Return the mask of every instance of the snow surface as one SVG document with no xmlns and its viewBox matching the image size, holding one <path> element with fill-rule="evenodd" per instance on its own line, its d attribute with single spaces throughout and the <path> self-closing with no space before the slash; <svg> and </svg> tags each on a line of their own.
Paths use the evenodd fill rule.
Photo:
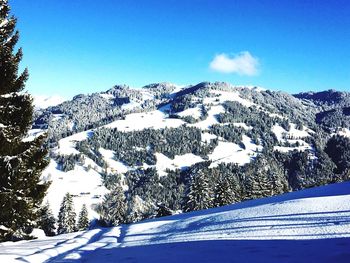
<svg viewBox="0 0 350 263">
<path fill-rule="evenodd" d="M 311 133 L 314 133 L 314 131 L 306 127 L 302 127 L 302 130 L 300 130 L 296 129 L 296 125 L 294 123 L 290 123 L 290 130 L 288 131 L 284 129 L 284 128 L 277 124 L 274 125 L 271 130 L 276 136 L 279 142 L 283 144 L 283 143 L 287 143 L 294 144 L 298 142 L 299 146 L 292 147 L 278 146 L 274 146 L 274 150 L 276 151 L 285 152 L 296 150 L 300 151 L 311 150 L 313 149 L 311 145 L 307 143 L 303 140 L 300 139 L 304 138 L 309 137 Z"/>
<path fill-rule="evenodd" d="M 312 130 L 305 127 L 301 128 L 303 129 L 301 130 L 296 129 L 296 125 L 292 123 L 290 123 L 290 130 L 288 131 L 287 132 L 284 128 L 277 124 L 272 127 L 272 132 L 275 133 L 276 136 L 279 141 L 283 141 L 287 140 L 284 138 L 294 139 L 298 139 L 308 137 L 310 136 L 310 133 L 315 133 Z"/>
<path fill-rule="evenodd" d="M 107 168 L 107 172 L 114 173 L 116 172 L 120 174 L 123 173 L 125 173 L 131 168 L 129 167 L 123 163 L 114 159 L 114 156 L 115 152 L 111 150 L 107 150 L 102 148 L 99 148 L 99 151 L 102 155 L 108 166 Z"/>
<path fill-rule="evenodd" d="M 153 95 L 146 89 L 139 89 L 142 91 L 140 91 L 142 94 L 142 100 L 144 101 L 149 100 L 153 100 L 155 98 L 154 95 Z"/>
<path fill-rule="evenodd" d="M 217 117 L 220 113 L 224 113 L 225 109 L 222 105 L 223 102 L 228 101 L 236 101 L 240 103 L 244 106 L 249 107 L 255 105 L 255 104 L 247 100 L 240 97 L 238 92 L 234 91 L 222 91 L 212 90 L 209 92 L 216 96 L 214 97 L 207 97 L 203 99 L 203 104 L 210 105 L 210 109 L 208 111 L 208 115 L 206 119 L 202 121 L 193 124 L 187 125 L 189 126 L 196 127 L 200 129 L 205 130 L 210 129 L 211 125 L 220 124 L 217 119 Z M 181 116 L 186 115 L 191 115 L 196 118 L 199 118 L 201 113 L 200 109 L 198 107 L 196 108 L 188 109 L 184 111 L 179 114 Z"/>
<path fill-rule="evenodd" d="M 74 169 L 68 172 L 64 172 L 58 169 L 57 164 L 54 160 L 51 160 L 48 166 L 43 173 L 43 179 L 52 181 L 45 198 L 49 203 L 55 217 L 57 218 L 60 206 L 64 196 L 68 191 L 73 197 L 74 205 L 76 213 L 78 214 L 83 204 L 86 204 L 88 210 L 89 218 L 91 219 L 100 217 L 93 209 L 94 206 L 101 202 L 103 197 L 107 190 L 103 185 L 101 175 L 93 168 L 98 166 L 90 159 L 86 157 L 83 165 L 75 165 Z"/>
<path fill-rule="evenodd" d="M 233 126 L 242 128 L 246 130 L 251 130 L 254 128 L 252 126 L 248 126 L 244 123 L 231 123 Z"/>
<path fill-rule="evenodd" d="M 51 159 L 49 164 L 42 173 L 42 180 L 51 182 L 44 201 L 48 201 L 55 217 L 57 217 L 61 203 L 65 194 L 68 192 L 73 196 L 74 205 L 76 213 L 79 213 L 83 204 L 86 204 L 90 220 L 100 216 L 94 211 L 93 207 L 102 201 L 103 196 L 109 191 L 104 187 L 100 173 L 102 172 L 102 167 L 98 166 L 95 162 L 83 154 L 83 162 L 75 165 L 74 169 L 67 172 L 62 171 L 58 165 L 57 162 Z M 93 132 L 92 130 L 81 132 L 59 140 L 58 145 L 53 151 L 62 155 L 78 154 L 80 153 L 75 147 L 76 142 L 85 140 L 91 136 Z M 108 172 L 125 172 L 128 168 L 122 163 L 112 160 L 114 152 L 105 150 L 101 148 L 100 151 L 109 165 L 110 166 Z M 31 130 L 34 135 L 37 135 L 35 130 Z"/>
<path fill-rule="evenodd" d="M 189 153 L 182 155 L 175 155 L 173 159 L 168 158 L 168 157 L 161 153 L 155 153 L 156 159 L 157 159 L 156 166 L 157 171 L 159 176 L 163 176 L 167 175 L 166 169 L 172 170 L 181 169 L 192 166 L 193 165 L 200 162 L 201 162 L 205 161 L 199 156 Z"/>
<path fill-rule="evenodd" d="M 201 110 L 199 105 L 196 106 L 198 107 L 190 108 L 189 108 L 181 112 L 180 112 L 176 114 L 180 116 L 181 117 L 192 116 L 193 118 L 198 119 L 200 118 L 202 114 L 201 115 Z"/>
<path fill-rule="evenodd" d="M 292 147 L 278 146 L 274 146 L 274 150 L 277 151 L 286 153 L 287 152 L 296 150 L 298 151 L 313 150 L 313 147 L 309 144 L 302 140 L 289 140 L 287 141 L 293 144 L 297 142 L 299 143 L 299 146 Z"/>
<path fill-rule="evenodd" d="M 124 103 L 121 107 L 121 109 L 126 110 L 132 110 L 138 107 L 140 107 L 141 104 L 137 102 L 133 101 L 130 102 L 125 104 Z"/>
<path fill-rule="evenodd" d="M 240 103 L 244 106 L 249 107 L 255 105 L 254 103 L 240 97 L 238 92 L 234 91 L 223 91 L 211 90 L 210 92 L 216 96 L 214 97 L 210 97 L 204 98 L 203 102 L 206 106 L 211 105 L 208 111 L 208 115 L 206 119 L 202 121 L 193 124 L 187 125 L 189 126 L 196 127 L 200 129 L 205 130 L 210 129 L 211 125 L 220 124 L 217 118 L 218 115 L 225 112 L 225 108 L 221 105 L 226 101 L 235 101 Z M 201 116 L 201 112 L 199 107 L 195 108 L 188 109 L 178 114 L 178 115 L 183 116 L 191 115 L 195 118 L 199 118 Z M 249 127 L 243 123 L 237 123 L 236 125 L 249 130 Z"/>
<path fill-rule="evenodd" d="M 221 163 L 235 163 L 239 165 L 243 165 L 250 162 L 252 158 L 256 156 L 258 152 L 262 150 L 262 146 L 257 145 L 252 142 L 251 138 L 243 134 L 242 138 L 242 142 L 245 147 L 245 149 L 237 144 L 230 142 L 219 141 L 218 146 L 214 149 L 213 153 L 208 155 L 209 159 L 213 161 L 210 167 L 215 167 Z"/>
<path fill-rule="evenodd" d="M 222 103 L 226 101 L 234 101 L 238 102 L 244 106 L 249 107 L 255 105 L 254 103 L 248 100 L 241 98 L 238 92 L 234 91 L 224 91 L 212 90 L 209 92 L 215 95 L 215 97 L 207 98 L 204 99 L 204 102 L 207 104 L 213 103 L 217 104 Z"/>
<path fill-rule="evenodd" d="M 120 131 L 129 132 L 127 131 L 142 130 L 148 128 L 158 129 L 167 128 L 165 127 L 171 128 L 175 128 L 180 126 L 184 124 L 185 122 L 181 120 L 177 119 L 167 118 L 167 114 L 162 110 L 157 110 L 153 111 L 140 113 L 134 113 L 126 115 L 125 120 L 118 120 L 110 123 L 110 124 L 103 126 L 106 128 L 116 128 Z"/>
<path fill-rule="evenodd" d="M 211 126 L 215 124 L 220 124 L 217 119 L 217 115 L 221 114 L 219 113 L 224 113 L 225 111 L 224 107 L 222 105 L 218 105 L 216 106 L 212 106 L 208 112 L 208 115 L 206 119 L 202 121 L 193 124 L 187 125 L 191 127 L 196 127 L 200 129 L 205 130 L 210 129 Z"/>
<path fill-rule="evenodd" d="M 209 143 L 210 141 L 210 140 L 218 138 L 217 137 L 217 136 L 213 134 L 211 134 L 207 132 L 202 132 L 201 137 L 201 141 L 205 143 Z"/>
<path fill-rule="evenodd" d="M 99 94 L 100 96 L 101 97 L 107 100 L 113 100 L 115 98 L 114 95 L 105 93 L 101 93 Z"/>
<path fill-rule="evenodd" d="M 177 93 L 181 91 L 187 87 L 191 86 L 189 85 L 180 85 L 172 83 L 170 84 L 176 87 L 175 88 L 170 94 L 170 98 L 174 98 L 175 97 Z"/>
<path fill-rule="evenodd" d="M 30 131 L 29 129 L 27 136 L 22 140 L 25 142 L 33 141 L 33 140 L 41 135 L 45 134 L 45 130 L 39 129 L 31 129 Z"/>
<path fill-rule="evenodd" d="M 337 133 L 338 135 L 350 138 L 350 130 L 346 128 L 340 128 Z"/>
<path fill-rule="evenodd" d="M 29 241 L 0 243 L 0 262 L 136 262 L 272 262 L 349 262 L 350 250 L 350 182 L 345 182 L 262 199 L 248 201 L 228 206 L 144 221 L 136 224 L 124 225 L 112 228 L 103 228 Z"/>
<path fill-rule="evenodd" d="M 88 139 L 92 134 L 93 131 L 90 130 L 82 132 L 78 133 L 77 133 L 59 140 L 58 144 L 58 148 L 55 149 L 56 152 L 65 155 L 77 154 L 81 153 L 79 151 L 75 149 L 75 143 L 81 141 Z"/>
<path fill-rule="evenodd" d="M 39 95 L 35 95 L 34 97 L 33 95 L 34 100 L 34 104 L 36 108 L 45 109 L 51 106 L 55 106 L 60 104 L 64 102 L 66 100 L 60 96 L 56 95 L 50 96 Z"/>
</svg>

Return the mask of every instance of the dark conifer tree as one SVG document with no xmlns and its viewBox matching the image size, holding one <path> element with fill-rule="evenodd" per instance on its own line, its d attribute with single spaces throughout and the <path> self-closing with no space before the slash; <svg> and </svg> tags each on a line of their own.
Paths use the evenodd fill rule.
<svg viewBox="0 0 350 263">
<path fill-rule="evenodd" d="M 78 220 L 78 224 L 77 226 L 78 230 L 85 230 L 89 228 L 90 222 L 88 217 L 88 213 L 86 205 L 84 204 L 82 207 L 81 211 L 80 211 Z"/>
<path fill-rule="evenodd" d="M 334 172 L 341 174 L 347 172 L 347 170 L 350 170 L 350 139 L 344 136 L 341 136 L 337 135 L 339 136 L 334 136 L 328 140 L 325 150 L 325 151 L 336 165 L 337 167 Z"/>
<path fill-rule="evenodd" d="M 173 213 L 170 208 L 169 209 L 166 205 L 162 204 L 157 204 L 156 217 L 170 216 Z"/>
<path fill-rule="evenodd" d="M 54 236 L 55 234 L 56 227 L 55 226 L 56 220 L 54 216 L 53 215 L 52 210 L 51 210 L 48 202 L 42 206 L 39 210 L 39 217 L 37 222 L 37 226 L 43 230 L 47 236 Z"/>
<path fill-rule="evenodd" d="M 198 172 L 197 174 L 192 175 L 192 176 L 185 205 L 185 211 L 187 212 L 197 210 L 207 209 L 213 207 L 214 204 L 213 199 L 213 193 L 211 188 L 209 184 L 209 181 L 206 175 L 202 172 Z"/>
<path fill-rule="evenodd" d="M 68 193 L 66 193 L 61 204 L 61 205 L 58 217 L 58 234 L 62 234 L 74 232 L 76 231 L 76 213 L 74 208 L 73 197 Z"/>
<path fill-rule="evenodd" d="M 40 177 L 42 170 L 47 166 L 48 162 L 46 158 L 47 152 L 42 146 L 44 137 L 40 137 L 31 141 L 23 140 L 31 126 L 33 110 L 31 95 L 23 92 L 28 75 L 27 69 L 22 73 L 18 72 L 19 68 L 19 64 L 22 58 L 22 49 L 14 50 L 20 34 L 15 29 L 16 23 L 16 19 L 9 14 L 10 8 L 7 0 L 0 0 L 0 212 L 0 225 L 3 229 L 0 234 L 0 240 L 11 239 L 14 233 L 19 237 L 24 229 L 31 227 L 36 219 L 38 210 L 49 184 L 41 182 Z"/>
<path fill-rule="evenodd" d="M 265 197 L 283 193 L 288 191 L 288 182 L 283 168 L 275 159 L 270 156 L 266 155 L 260 155 L 252 162 L 245 166 L 244 170 L 245 178 L 244 182 L 245 194 L 245 199 L 253 199 Z"/>
<path fill-rule="evenodd" d="M 216 183 L 215 188 L 215 198 L 214 200 L 215 206 L 222 206 L 234 203 L 240 200 L 239 199 L 238 197 L 239 193 L 234 190 L 236 190 L 233 183 L 232 177 L 228 175 L 222 174 L 223 175 L 219 175 L 219 177 Z"/>
<path fill-rule="evenodd" d="M 112 191 L 104 196 L 104 199 L 101 205 L 97 209 L 102 221 L 103 221 L 108 225 L 118 225 L 125 222 L 126 220 L 127 205 L 126 202 L 125 195 L 122 188 L 120 186 L 116 186 Z"/>
</svg>

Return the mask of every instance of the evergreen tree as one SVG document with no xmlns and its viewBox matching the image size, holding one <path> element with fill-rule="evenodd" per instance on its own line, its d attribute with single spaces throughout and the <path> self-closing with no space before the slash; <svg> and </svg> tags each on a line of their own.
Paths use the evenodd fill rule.
<svg viewBox="0 0 350 263">
<path fill-rule="evenodd" d="M 262 155 L 257 157 L 254 161 L 245 166 L 244 170 L 245 178 L 244 184 L 246 199 L 253 199 L 265 197 L 283 193 L 288 191 L 288 182 L 283 169 L 280 165 L 273 157 L 267 155 Z"/>
<path fill-rule="evenodd" d="M 78 230 L 85 230 L 89 228 L 90 221 L 89 221 L 87 208 L 85 204 L 84 204 L 79 214 L 78 223 L 78 227 L 77 225 Z"/>
<path fill-rule="evenodd" d="M 335 172 L 340 174 L 343 173 L 347 172 L 347 170 L 350 170 L 350 138 L 344 137 L 346 136 L 341 136 L 337 135 L 329 139 L 326 146 L 325 151 L 336 165 L 338 169 L 335 169 Z"/>
<path fill-rule="evenodd" d="M 127 213 L 126 219 L 127 223 L 132 223 L 140 221 L 144 219 L 153 217 L 155 213 L 154 207 L 151 200 L 149 199 L 143 200 L 138 194 L 131 196 L 127 203 Z"/>
<path fill-rule="evenodd" d="M 33 112 L 32 99 L 29 94 L 21 92 L 24 89 L 28 74 L 27 70 L 20 74 L 18 72 L 20 62 L 22 58 L 22 49 L 15 50 L 15 46 L 19 38 L 19 32 L 15 31 L 16 21 L 14 17 L 9 15 L 10 8 L 7 0 L 0 0 L 0 212 L 0 226 L 8 230 L 0 234 L 0 240 L 9 239 L 16 232 L 17 237 L 24 229 L 32 227 L 37 216 L 38 210 L 49 184 L 40 181 L 40 176 L 43 169 L 47 166 L 48 162 L 46 158 L 47 152 L 42 146 L 44 138 L 40 137 L 30 141 L 24 139 L 31 125 Z"/>
<path fill-rule="evenodd" d="M 156 217 L 170 216 L 173 213 L 172 210 L 163 204 L 158 204 L 157 207 L 156 213 L 157 211 Z"/>
<path fill-rule="evenodd" d="M 53 217 L 52 209 L 51 211 L 48 201 L 46 204 L 42 206 L 39 210 L 39 217 L 37 222 L 37 226 L 43 230 L 47 236 L 54 236 L 55 234 L 56 227 L 55 226 L 56 220 L 54 216 Z"/>
<path fill-rule="evenodd" d="M 185 211 L 187 212 L 197 210 L 207 209 L 213 207 L 214 204 L 213 199 L 213 195 L 212 190 L 209 184 L 209 181 L 206 175 L 202 172 L 198 172 L 197 174 L 192 175 L 192 176 L 185 205 Z"/>
<path fill-rule="evenodd" d="M 336 169 L 336 166 L 330 157 L 319 147 L 315 147 L 316 151 L 316 159 L 315 157 L 313 161 L 312 174 L 313 180 L 310 181 L 310 185 L 307 187 L 312 187 L 316 186 L 323 185 L 330 183 L 335 182 L 339 180 L 339 176 L 336 176 L 333 171 Z"/>
<path fill-rule="evenodd" d="M 118 225 L 125 222 L 127 205 L 126 206 L 126 201 L 125 196 L 123 190 L 120 186 L 116 186 L 112 191 L 104 196 L 104 199 L 102 203 L 98 209 L 98 213 L 100 214 L 101 220 L 105 221 L 108 225 Z"/>
<path fill-rule="evenodd" d="M 231 176 L 225 175 L 220 175 L 217 181 L 215 188 L 215 198 L 214 200 L 215 206 L 222 206 L 234 203 L 238 201 L 239 201 L 238 194 L 234 186 L 233 180 Z"/>
<path fill-rule="evenodd" d="M 58 234 L 70 233 L 76 231 L 76 213 L 74 207 L 73 200 L 72 196 L 68 193 L 66 193 L 61 204 L 61 205 L 58 217 Z"/>
</svg>

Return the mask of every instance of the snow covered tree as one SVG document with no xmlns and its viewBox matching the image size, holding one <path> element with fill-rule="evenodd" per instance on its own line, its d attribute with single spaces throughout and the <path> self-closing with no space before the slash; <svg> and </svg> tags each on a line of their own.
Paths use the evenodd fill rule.
<svg viewBox="0 0 350 263">
<path fill-rule="evenodd" d="M 214 200 L 215 206 L 222 206 L 234 203 L 238 201 L 239 201 L 238 194 L 235 189 L 232 180 L 231 176 L 225 175 L 220 175 L 216 183 L 215 188 L 215 198 Z"/>
<path fill-rule="evenodd" d="M 14 232 L 18 236 L 26 229 L 32 227 L 36 218 L 38 210 L 49 184 L 41 182 L 40 177 L 42 170 L 48 165 L 47 152 L 42 146 L 44 137 L 40 137 L 33 140 L 23 140 L 31 126 L 33 111 L 32 99 L 29 94 L 22 92 L 25 86 L 25 83 L 28 78 L 28 72 L 19 73 L 19 64 L 22 58 L 22 49 L 15 50 L 15 46 L 19 38 L 19 32 L 15 31 L 16 19 L 8 13 L 11 11 L 7 0 L 0 0 L 0 212 L 0 227 L 7 230 L 0 234 L 0 240 L 10 239 Z"/>
<path fill-rule="evenodd" d="M 186 200 L 185 207 L 185 211 L 187 212 L 197 210 L 207 209 L 213 207 L 213 195 L 212 190 L 209 184 L 209 181 L 207 177 L 204 173 L 200 172 L 196 174 L 192 175 L 188 193 Z"/>
<path fill-rule="evenodd" d="M 68 193 L 66 193 L 61 204 L 59 213 L 58 218 L 58 234 L 70 233 L 76 231 L 76 213 L 74 208 L 73 197 Z"/>
<path fill-rule="evenodd" d="M 287 178 L 285 174 L 284 168 L 272 157 L 267 155 L 260 155 L 252 162 L 245 166 L 244 170 L 245 178 L 244 184 L 245 192 L 245 199 L 254 199 L 266 197 L 283 193 L 288 191 L 288 183 Z"/>
<path fill-rule="evenodd" d="M 340 136 L 338 135 L 330 138 L 327 143 L 325 149 L 325 151 L 336 165 L 337 166 L 335 170 L 335 172 L 340 174 L 345 172 L 350 169 L 350 139 L 344 136 Z"/>
<path fill-rule="evenodd" d="M 80 211 L 78 220 L 78 224 L 77 226 L 78 230 L 85 230 L 89 228 L 90 222 L 88 217 L 88 213 L 86 205 L 84 204 L 82 207 L 81 211 Z"/>
<path fill-rule="evenodd" d="M 43 230 L 47 236 L 54 236 L 55 234 L 56 227 L 55 226 L 56 220 L 53 214 L 48 202 L 42 206 L 39 210 L 39 214 L 37 222 L 37 226 Z"/>
<path fill-rule="evenodd" d="M 151 218 L 154 214 L 154 209 L 153 205 L 149 202 L 144 200 L 138 195 L 134 195 L 128 200 L 127 207 L 127 221 L 128 223 L 132 223 L 140 221 L 146 218 Z"/>
<path fill-rule="evenodd" d="M 102 221 L 104 221 L 108 225 L 118 225 L 125 222 L 126 216 L 126 212 L 127 208 L 125 196 L 123 190 L 120 186 L 116 186 L 112 191 L 104 196 L 104 199 L 101 205 L 97 209 Z"/>
<path fill-rule="evenodd" d="M 173 211 L 165 205 L 163 204 L 157 204 L 156 217 L 160 217 L 172 215 L 173 213 Z"/>
</svg>

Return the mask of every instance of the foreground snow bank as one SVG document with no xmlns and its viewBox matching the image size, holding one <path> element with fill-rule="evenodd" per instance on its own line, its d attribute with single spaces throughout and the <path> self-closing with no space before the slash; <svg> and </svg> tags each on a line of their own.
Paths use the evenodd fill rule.
<svg viewBox="0 0 350 263">
<path fill-rule="evenodd" d="M 113 228 L 99 229 L 49 238 L 15 243 L 6 243 L 0 244 L 0 262 L 42 262 L 51 260 L 55 262 L 207 262 L 340 262 L 347 262 L 350 256 L 350 182 L 346 182 L 263 199 L 250 201 L 229 206 L 145 221 L 137 224 L 125 225 Z"/>
</svg>

